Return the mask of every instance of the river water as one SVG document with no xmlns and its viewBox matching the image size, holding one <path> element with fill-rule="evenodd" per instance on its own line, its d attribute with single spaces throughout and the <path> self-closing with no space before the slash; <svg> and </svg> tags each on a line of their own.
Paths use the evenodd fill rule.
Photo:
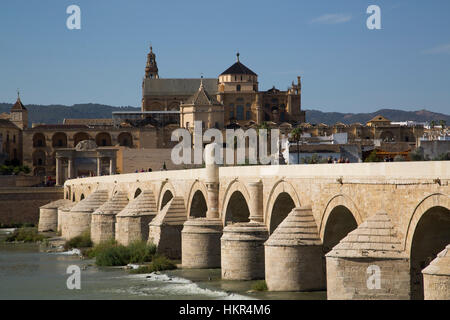
<svg viewBox="0 0 450 320">
<path fill-rule="evenodd" d="M 35 244 L 13 244 L 0 242 L 0 299 L 145 299 L 187 299 L 191 300 L 204 299 L 305 299 L 326 299 L 326 292 L 294 293 L 249 292 L 254 281 L 225 281 L 220 279 L 220 269 L 201 270 L 197 269 L 181 269 L 164 272 L 157 274 L 131 275 L 124 269 L 111 267 L 101 268 L 94 266 L 94 260 L 83 260 L 76 256 L 65 253 L 47 253 Z M 70 275 L 65 272 L 70 265 L 78 265 L 81 269 L 81 290 L 68 290 L 66 283 L 67 279 Z"/>
</svg>

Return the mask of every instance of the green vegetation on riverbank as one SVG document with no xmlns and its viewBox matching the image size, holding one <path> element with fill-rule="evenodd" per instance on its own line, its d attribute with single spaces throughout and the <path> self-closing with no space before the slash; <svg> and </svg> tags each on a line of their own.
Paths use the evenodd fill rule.
<svg viewBox="0 0 450 320">
<path fill-rule="evenodd" d="M 46 236 L 38 233 L 38 232 L 37 228 L 28 228 L 24 227 L 22 228 L 16 229 L 12 234 L 6 237 L 5 241 L 8 242 L 24 242 L 28 243 L 33 242 L 39 242 L 43 241 L 49 237 Z"/>
<path fill-rule="evenodd" d="M 134 269 L 130 270 L 130 273 L 135 274 L 150 273 L 158 271 L 168 270 L 172 270 L 177 268 L 174 262 L 163 256 L 158 255 L 154 255 L 152 260 L 151 260 L 150 264 L 144 266 L 140 266 L 136 269 Z"/>
<path fill-rule="evenodd" d="M 152 244 L 148 244 L 143 241 L 134 242 L 126 246 L 120 245 L 114 242 L 110 242 L 99 244 L 98 246 L 94 247 L 92 251 L 88 253 L 91 256 L 95 255 L 96 261 L 96 265 L 101 266 L 122 266 L 131 263 L 138 263 L 151 262 L 156 253 L 156 246 Z"/>
<path fill-rule="evenodd" d="M 175 263 L 164 256 L 160 255 L 156 253 L 157 249 L 156 245 L 152 244 L 148 244 L 144 241 L 136 241 L 126 246 L 118 244 L 115 240 L 104 241 L 94 246 L 91 240 L 89 231 L 81 235 L 68 240 L 64 246 L 66 250 L 77 248 L 82 250 L 83 256 L 91 259 L 95 259 L 96 266 L 124 266 L 128 264 L 140 264 L 145 263 L 146 265 L 131 271 L 133 273 L 150 273 L 155 271 L 159 271 L 176 269 Z"/>
<path fill-rule="evenodd" d="M 73 238 L 65 242 L 64 249 L 67 250 L 75 248 L 81 249 L 79 248 L 89 248 L 93 246 L 93 244 L 90 237 L 90 233 L 89 231 L 85 231 L 79 236 Z"/>
<path fill-rule="evenodd" d="M 266 291 L 268 290 L 267 285 L 265 280 L 261 280 L 256 282 L 252 285 L 252 290 L 255 291 Z"/>
</svg>

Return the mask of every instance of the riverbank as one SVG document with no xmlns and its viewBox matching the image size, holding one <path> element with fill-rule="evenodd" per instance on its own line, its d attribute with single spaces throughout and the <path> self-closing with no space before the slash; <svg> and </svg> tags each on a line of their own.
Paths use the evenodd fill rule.
<svg viewBox="0 0 450 320">
<path fill-rule="evenodd" d="M 70 255 L 65 252 L 46 252 L 47 248 L 35 244 L 13 243 L 0 243 L 0 299 L 148 299 L 184 299 L 189 300 L 208 299 L 296 299 L 300 300 L 313 299 L 326 299 L 326 292 L 303 293 L 249 292 L 255 281 L 226 281 L 221 279 L 220 269 L 178 269 L 159 273 L 133 275 L 121 267 L 96 267 L 93 260 L 84 260 L 76 255 Z M 69 275 L 66 271 L 69 265 L 78 265 L 81 270 L 81 290 L 67 290 L 66 282 Z"/>
</svg>

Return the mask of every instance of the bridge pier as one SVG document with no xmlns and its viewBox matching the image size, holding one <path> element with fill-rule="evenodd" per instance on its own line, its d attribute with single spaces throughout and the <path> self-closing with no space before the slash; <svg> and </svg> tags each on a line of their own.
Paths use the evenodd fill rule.
<svg viewBox="0 0 450 320">
<path fill-rule="evenodd" d="M 389 217 L 386 213 L 377 213 L 365 221 L 356 229 L 350 233 L 326 255 L 327 277 L 327 296 L 329 300 L 339 299 L 376 300 L 385 299 L 393 299 L 397 300 L 410 299 L 410 271 L 409 261 Z"/>
<path fill-rule="evenodd" d="M 185 222 L 182 232 L 182 264 L 183 268 L 220 268 L 221 264 L 221 254 L 220 241 L 222 234 L 223 225 L 221 220 L 217 219 L 200 218 L 196 219 L 190 219 Z"/>
<path fill-rule="evenodd" d="M 186 220 L 186 210 L 184 205 L 184 201 L 182 197 L 175 196 L 175 197 L 171 199 L 149 224 L 149 231 L 148 242 L 157 245 L 157 252 L 162 254 L 172 259 L 181 259 L 181 231 Z"/>
<path fill-rule="evenodd" d="M 422 271 L 423 275 L 424 293 L 424 300 L 450 300 L 450 243 L 443 251 L 439 253 L 437 257 Z"/>
<path fill-rule="evenodd" d="M 147 241 L 149 234 L 149 224 L 157 214 L 157 211 L 155 199 L 153 192 L 149 190 L 144 190 L 141 194 L 131 201 L 128 204 L 116 217 L 116 231 L 115 235 L 117 242 L 123 245 L 127 245 L 136 241 Z"/>
<path fill-rule="evenodd" d="M 215 161 L 215 148 L 218 144 L 212 143 L 205 147 L 206 186 L 207 192 L 207 207 L 206 218 L 189 219 L 184 224 L 181 236 L 182 238 L 182 266 L 185 268 L 219 268 L 221 265 L 221 250 L 220 241 L 222 234 L 223 224 L 218 210 L 219 204 L 219 168 Z"/>
<path fill-rule="evenodd" d="M 266 226 L 260 223 L 251 222 L 249 223 L 238 223 L 227 226 L 223 229 L 223 235 L 221 239 L 221 260 L 222 278 L 229 280 L 245 280 L 264 279 L 265 274 L 264 257 L 264 243 L 268 238 L 268 231 Z"/>
<path fill-rule="evenodd" d="M 57 232 L 59 232 L 64 238 L 64 234 L 67 234 L 68 222 L 68 218 L 70 210 L 76 205 L 76 202 L 72 202 L 58 208 L 57 228 Z"/>
<path fill-rule="evenodd" d="M 106 202 L 92 213 L 91 228 L 91 239 L 94 244 L 98 244 L 102 242 L 115 239 L 115 233 L 116 215 L 127 205 L 128 201 L 127 194 L 119 190 L 111 199 Z"/>
<path fill-rule="evenodd" d="M 321 240 L 318 233 L 316 224 L 313 216 L 311 206 L 306 207 L 294 208 L 291 212 L 275 230 L 265 244 L 265 278 L 269 291 L 305 291 L 320 290 L 325 288 L 325 278 L 322 266 L 323 249 Z"/>
<path fill-rule="evenodd" d="M 58 208 L 66 205 L 72 202 L 67 199 L 62 199 L 60 200 L 54 201 L 40 207 L 40 211 L 38 229 L 39 232 L 52 231 L 57 231 L 58 223 Z"/>
<path fill-rule="evenodd" d="M 67 226 L 67 228 L 63 228 L 63 237 L 69 239 L 81 235 L 84 231 L 90 230 L 91 224 L 91 216 L 94 211 L 102 205 L 108 200 L 108 194 L 107 190 L 97 190 L 81 201 L 79 202 L 68 212 L 65 223 Z"/>
<path fill-rule="evenodd" d="M 264 247 L 264 242 L 268 239 L 269 233 L 265 224 L 263 224 L 262 193 L 262 182 L 259 180 L 248 183 L 249 192 L 252 196 L 248 205 L 250 222 L 238 223 L 226 226 L 223 230 L 223 235 L 221 239 L 221 258 L 222 278 L 232 280 L 243 280 L 264 279 L 265 274 Z"/>
</svg>

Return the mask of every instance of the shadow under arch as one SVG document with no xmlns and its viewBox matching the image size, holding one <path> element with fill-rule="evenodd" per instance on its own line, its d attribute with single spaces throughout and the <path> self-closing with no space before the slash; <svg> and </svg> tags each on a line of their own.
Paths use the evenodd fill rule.
<svg viewBox="0 0 450 320">
<path fill-rule="evenodd" d="M 339 194 L 334 196 L 329 200 L 321 217 L 320 224 L 318 229 L 320 238 L 323 240 L 324 238 L 325 228 L 328 222 L 328 220 L 334 208 L 341 206 L 347 208 L 352 215 L 357 225 L 360 225 L 363 221 L 358 209 L 354 202 L 351 199 L 351 198 L 343 194 Z"/>
<path fill-rule="evenodd" d="M 138 197 L 142 192 L 143 191 L 139 188 L 137 188 L 134 193 L 133 198 L 134 199 Z"/>
<path fill-rule="evenodd" d="M 327 278 L 326 265 L 326 260 L 325 255 L 344 238 L 352 231 L 355 230 L 362 221 L 357 209 L 351 199 L 343 195 L 337 195 L 329 201 L 324 212 L 319 229 L 319 235 L 322 241 L 322 269 L 325 279 Z"/>
<path fill-rule="evenodd" d="M 206 200 L 203 194 L 200 190 L 198 190 L 194 193 L 189 209 L 188 207 L 189 213 L 189 217 L 199 218 L 200 217 L 206 217 L 207 209 L 207 205 Z"/>
<path fill-rule="evenodd" d="M 430 264 L 431 261 L 437 257 L 435 256 L 447 246 L 450 242 L 450 197 L 442 194 L 432 194 L 423 199 L 415 209 L 408 224 L 408 228 L 405 239 L 405 249 L 408 253 L 410 258 L 410 279 L 411 299 L 416 300 L 424 299 L 423 275 L 421 271 Z"/>
<path fill-rule="evenodd" d="M 294 207 L 300 207 L 300 203 L 298 195 L 294 188 L 290 183 L 283 180 L 279 180 L 274 186 L 269 194 L 269 198 L 267 202 L 264 220 L 269 230 L 270 235 L 274 231 L 279 224 L 284 220 Z"/>
<path fill-rule="evenodd" d="M 250 215 L 248 204 L 250 199 L 250 196 L 247 189 L 243 183 L 236 179 L 229 183 L 222 203 L 221 218 L 225 226 L 227 222 L 247 222 Z M 233 211 L 236 212 L 235 216 L 240 220 L 245 220 L 243 221 L 233 221 Z M 240 207 L 235 208 L 236 203 L 238 203 L 243 207 L 239 208 Z M 230 205 L 230 201 L 233 196 L 232 208 Z M 242 214 L 238 214 L 239 210 L 244 212 Z M 247 219 L 243 218 L 247 214 Z"/>
<path fill-rule="evenodd" d="M 158 211 L 162 209 L 170 200 L 176 196 L 175 188 L 174 187 L 171 182 L 167 179 L 168 180 L 163 181 L 161 185 L 160 190 L 158 194 L 158 200 L 157 205 Z"/>
<path fill-rule="evenodd" d="M 189 193 L 187 207 L 187 214 L 188 218 L 191 217 L 206 217 L 206 214 L 208 206 L 207 201 L 207 189 L 204 184 L 197 180 L 191 187 Z"/>
</svg>

